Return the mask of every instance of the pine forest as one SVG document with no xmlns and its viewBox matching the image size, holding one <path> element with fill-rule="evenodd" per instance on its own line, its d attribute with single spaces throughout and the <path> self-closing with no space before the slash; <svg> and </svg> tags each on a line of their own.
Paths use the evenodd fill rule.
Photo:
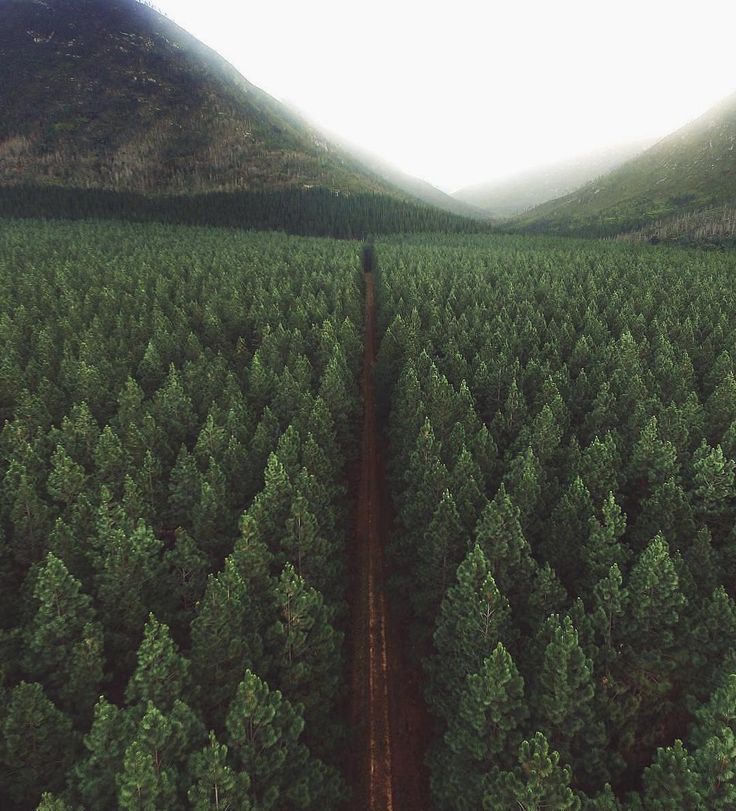
<svg viewBox="0 0 736 811">
<path fill-rule="evenodd" d="M 356 741 L 367 722 L 351 693 L 361 649 L 355 631 L 362 574 L 355 529 L 361 463 L 362 380 L 375 380 L 377 436 L 384 471 L 386 546 L 382 553 L 391 661 L 404 661 L 410 679 L 386 687 L 388 699 L 406 706 L 401 724 L 389 717 L 394 780 L 413 750 L 429 790 L 425 801 L 409 797 L 396 808 L 666 811 L 736 809 L 736 342 L 736 295 L 732 254 L 624 243 L 480 234 L 387 236 L 366 247 L 355 241 L 149 223 L 28 221 L 0 223 L 0 661 L 0 808 L 52 810 L 361 809 L 354 787 Z M 367 333 L 375 285 L 376 366 L 365 368 Z"/>
</svg>

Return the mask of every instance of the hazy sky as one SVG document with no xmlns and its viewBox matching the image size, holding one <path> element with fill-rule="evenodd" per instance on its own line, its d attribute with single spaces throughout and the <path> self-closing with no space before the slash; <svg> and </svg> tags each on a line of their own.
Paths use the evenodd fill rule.
<svg viewBox="0 0 736 811">
<path fill-rule="evenodd" d="M 373 0 L 360 4 L 344 0 L 154 0 L 156 6 L 231 61 L 250 81 L 299 110 L 317 124 L 446 190 L 513 174 L 521 170 L 621 142 L 667 134 L 736 89 L 734 50 L 736 0 L 501 0 L 428 0 Z"/>
</svg>

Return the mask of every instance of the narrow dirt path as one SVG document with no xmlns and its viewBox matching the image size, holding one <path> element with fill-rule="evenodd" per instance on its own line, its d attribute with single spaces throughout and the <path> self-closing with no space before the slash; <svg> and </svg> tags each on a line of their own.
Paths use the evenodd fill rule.
<svg viewBox="0 0 736 811">
<path fill-rule="evenodd" d="M 429 808 L 423 759 L 428 733 L 427 717 L 422 702 L 418 669 L 406 660 L 402 630 L 392 617 L 385 592 L 384 543 L 387 532 L 389 504 L 385 486 L 385 472 L 381 450 L 381 437 L 377 427 L 373 373 L 376 350 L 375 310 L 373 273 L 365 273 L 365 326 L 362 392 L 364 408 L 360 476 L 357 506 L 353 619 L 352 712 L 356 747 L 354 753 L 354 792 L 351 808 L 376 811 L 425 811 Z"/>
<path fill-rule="evenodd" d="M 361 462 L 356 524 L 358 587 L 357 604 L 354 616 L 353 709 L 355 727 L 359 733 L 356 769 L 357 793 L 369 811 L 390 811 L 394 808 L 393 793 L 391 735 L 389 712 L 389 671 L 386 627 L 387 617 L 383 578 L 383 551 L 379 486 L 379 466 L 373 371 L 376 347 L 373 274 L 365 273 L 365 315 L 364 358 L 362 380 L 363 414 Z"/>
</svg>

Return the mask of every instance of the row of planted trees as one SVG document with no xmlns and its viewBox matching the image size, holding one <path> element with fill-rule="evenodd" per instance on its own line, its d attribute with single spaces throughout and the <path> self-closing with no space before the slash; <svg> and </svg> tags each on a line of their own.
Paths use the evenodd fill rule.
<svg viewBox="0 0 736 811">
<path fill-rule="evenodd" d="M 736 378 L 736 303 L 730 256 L 575 242 L 468 237 L 384 242 L 378 246 L 379 314 L 383 335 L 377 366 L 392 453 L 390 471 L 396 518 L 390 556 L 399 597 L 412 618 L 415 650 L 424 658 L 427 703 L 437 723 L 429 757 L 434 804 L 440 809 L 724 809 L 736 806 L 733 742 L 736 720 L 736 552 Z"/>
<path fill-rule="evenodd" d="M 7 223 L 0 225 L 0 483 L 0 807 L 11 809 L 335 808 L 347 792 L 339 771 L 346 733 L 338 713 L 344 680 L 346 461 L 355 451 L 356 383 L 361 357 L 361 291 L 357 249 L 345 243 L 223 231 L 152 226 Z"/>
</svg>

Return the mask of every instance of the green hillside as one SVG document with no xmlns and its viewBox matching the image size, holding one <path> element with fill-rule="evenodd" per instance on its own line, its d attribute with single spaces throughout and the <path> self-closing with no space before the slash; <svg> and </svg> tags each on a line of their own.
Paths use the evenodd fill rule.
<svg viewBox="0 0 736 811">
<path fill-rule="evenodd" d="M 224 191 L 322 187 L 342 191 L 397 193 L 395 188 L 350 158 L 274 99 L 244 79 L 231 65 L 162 15 L 135 0 L 1 0 L 0 61 L 13 82 L 0 82 L 0 184 L 60 185 L 140 192 Z"/>
<path fill-rule="evenodd" d="M 612 234 L 646 226 L 664 218 L 677 218 L 684 214 L 732 204 L 736 199 L 736 93 L 696 120 L 660 141 L 641 155 L 608 174 L 559 199 L 543 204 L 519 219 L 518 223 L 529 229 L 573 233 Z"/>
</svg>

